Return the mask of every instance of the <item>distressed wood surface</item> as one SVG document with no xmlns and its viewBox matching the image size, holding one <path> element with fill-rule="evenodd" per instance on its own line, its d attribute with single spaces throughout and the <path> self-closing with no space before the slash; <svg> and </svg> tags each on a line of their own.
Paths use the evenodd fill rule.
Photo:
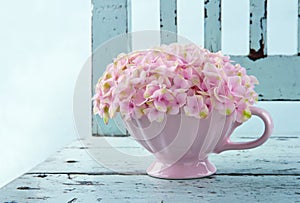
<svg viewBox="0 0 300 203">
<path fill-rule="evenodd" d="M 130 18 L 130 1 L 124 0 L 92 0 L 93 7 L 92 14 L 92 82 L 92 89 L 94 94 L 94 89 L 95 85 L 105 69 L 107 64 L 111 63 L 113 58 L 115 58 L 119 53 L 123 52 L 127 53 L 130 49 L 130 39 L 127 39 L 125 36 L 114 40 L 115 41 L 108 41 L 119 35 L 124 34 L 129 32 L 131 19 Z M 118 135 L 122 133 L 117 126 L 111 123 L 107 126 L 103 128 L 104 124 L 102 120 L 97 121 L 96 117 L 92 115 L 92 133 L 96 135 Z M 101 49 L 98 49 L 100 45 L 101 45 Z"/>
<path fill-rule="evenodd" d="M 130 11 L 130 6 L 129 8 L 127 0 L 111 0 L 107 1 L 103 0 L 92 0 L 93 7 L 92 14 L 92 48 L 94 52 L 99 45 L 110 39 L 123 33 L 127 33 L 129 28 L 128 26 L 130 21 L 130 17 L 128 12 Z"/>
<path fill-rule="evenodd" d="M 177 35 L 176 37 L 177 29 L 177 0 L 160 0 L 160 30 L 162 31 L 161 34 L 161 43 L 164 44 L 169 44 L 173 42 L 177 42 Z M 165 31 L 170 31 L 168 32 L 163 32 Z M 173 33 L 168 33 L 171 32 Z"/>
<path fill-rule="evenodd" d="M 298 56 L 300 56 L 300 0 L 298 0 Z"/>
<path fill-rule="evenodd" d="M 216 174 L 208 178 L 185 180 L 167 180 L 152 178 L 145 174 L 145 169 L 154 159 L 130 137 L 122 138 L 106 137 L 92 137 L 88 139 L 76 141 L 60 151 L 35 168 L 4 187 L 0 191 L 0 202 L 121 202 L 184 202 L 188 201 L 197 202 L 239 202 L 243 201 L 250 202 L 298 202 L 300 195 L 300 135 L 273 135 L 265 144 L 258 148 L 250 150 L 229 151 L 210 155 L 210 159 L 216 166 L 218 170 Z M 238 141 L 247 141 L 255 137 L 239 137 Z"/>
<path fill-rule="evenodd" d="M 149 153 L 130 137 L 123 138 L 105 137 L 92 137 L 86 140 L 76 141 L 41 164 L 29 172 L 33 174 L 38 173 L 78 173 L 101 174 L 109 173 L 128 174 L 145 174 L 146 169 L 154 159 Z M 233 151 L 227 151 L 220 154 L 211 154 L 210 159 L 216 166 L 218 170 L 216 174 L 282 174 L 300 174 L 300 135 L 293 135 L 291 136 L 273 136 L 262 146 L 251 150 Z M 247 141 L 255 137 L 240 137 L 237 141 Z M 99 164 L 94 160 L 96 159 Z"/>
<path fill-rule="evenodd" d="M 80 174 L 51 174 L 33 175 L 32 174 L 23 176 L 12 184 L 1 190 L 1 200 L 5 202 L 49 202 L 53 203 L 60 202 L 120 202 L 171 202 L 169 203 L 178 202 L 299 202 L 300 195 L 299 176 L 214 176 L 202 179 L 186 180 L 165 180 L 152 178 L 147 176 L 135 175 L 130 175 L 126 176 L 120 175 L 93 175 L 95 176 Z"/>
<path fill-rule="evenodd" d="M 300 101 L 300 83 L 299 54 L 296 56 L 267 56 L 267 27 L 266 23 L 267 13 L 267 0 L 250 0 L 250 42 L 250 50 L 248 56 L 234 56 L 233 59 L 247 68 L 250 74 L 254 74 L 260 80 L 260 84 L 256 89 L 259 93 L 259 100 L 287 100 Z M 92 51 L 93 49 L 92 63 L 93 69 L 92 74 L 92 87 L 93 89 L 98 79 L 102 74 L 107 64 L 121 52 L 127 52 L 131 50 L 131 40 L 129 35 L 127 39 L 123 38 L 115 39 L 113 43 L 108 40 L 120 34 L 130 32 L 131 18 L 130 0 L 112 0 L 108 1 L 100 0 L 92 0 L 93 5 L 92 28 Z M 217 0 L 204 0 L 204 29 L 205 47 L 214 52 L 221 50 L 221 1 Z M 160 0 L 160 10 L 161 42 L 166 44 L 177 41 L 176 34 L 171 33 L 177 33 L 177 0 Z M 92 119 L 92 133 L 95 135 L 124 135 L 124 129 L 119 129 L 117 125 L 111 122 L 106 127 L 102 120 L 97 120 L 93 114 Z M 298 53 L 300 53 L 300 19 L 299 15 L 300 11 L 300 0 L 298 0 Z M 97 49 L 98 46 L 106 41 L 106 47 L 103 45 L 101 50 Z"/>
<path fill-rule="evenodd" d="M 249 26 L 250 36 L 249 34 L 250 39 L 249 44 L 250 42 L 250 46 L 249 58 L 253 60 L 256 60 L 265 57 L 267 54 L 267 23 L 267 0 L 250 0 L 250 28 Z"/>
<path fill-rule="evenodd" d="M 298 56 L 300 56 L 300 0 L 298 0 Z"/>
<path fill-rule="evenodd" d="M 204 38 L 205 48 L 209 49 L 211 51 L 216 52 L 220 50 L 221 50 L 221 1 L 219 0 L 205 0 L 204 11 Z"/>
<path fill-rule="evenodd" d="M 259 93 L 259 100 L 291 100 L 300 101 L 300 56 L 270 56 L 254 61 L 246 57 L 240 56 L 232 56 L 231 59 L 245 67 L 247 69 L 247 73 L 254 75 L 258 78 L 260 84 L 256 86 L 255 90 Z"/>
</svg>

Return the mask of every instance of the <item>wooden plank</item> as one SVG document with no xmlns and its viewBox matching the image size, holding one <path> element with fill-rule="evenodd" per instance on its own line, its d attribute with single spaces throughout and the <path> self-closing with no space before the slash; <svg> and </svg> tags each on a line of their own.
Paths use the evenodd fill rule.
<svg viewBox="0 0 300 203">
<path fill-rule="evenodd" d="M 161 39 L 161 43 L 164 44 L 169 44 L 173 42 L 177 42 L 177 0 L 160 0 L 160 21 Z M 169 32 L 164 32 L 167 31 Z"/>
<path fill-rule="evenodd" d="M 298 56 L 300 56 L 300 0 L 298 0 Z"/>
<path fill-rule="evenodd" d="M 130 137 L 125 138 L 101 137 L 93 137 L 83 141 L 77 141 L 72 144 L 63 150 L 59 152 L 29 172 L 34 174 L 39 173 L 66 173 L 103 174 L 145 174 L 146 169 L 154 159 L 149 153 Z M 250 150 L 229 151 L 218 154 L 210 154 L 210 159 L 216 166 L 218 170 L 217 174 L 221 175 L 236 174 L 275 174 L 300 174 L 300 167 L 299 156 L 300 144 L 300 135 L 286 136 L 273 136 L 263 146 Z M 254 137 L 240 137 L 237 141 L 247 141 Z"/>
<path fill-rule="evenodd" d="M 127 0 L 112 0 L 108 1 L 102 0 L 92 0 L 93 5 L 92 28 L 92 53 L 93 51 L 92 60 L 92 83 L 93 95 L 95 85 L 100 77 L 104 71 L 107 64 L 121 52 L 128 52 L 130 49 L 130 40 L 125 38 L 121 39 L 117 39 L 111 43 L 106 41 L 121 34 L 127 33 L 130 28 L 130 6 L 128 6 Z M 101 118 L 97 123 L 97 119 L 94 115 L 92 118 L 92 134 L 97 135 L 118 135 L 123 134 L 112 121 L 106 128 Z M 102 45 L 101 49 L 97 49 L 101 45 Z"/>
<path fill-rule="evenodd" d="M 298 202 L 300 197 L 299 176 L 213 176 L 208 178 L 185 180 L 164 180 L 138 175 L 87 175 L 73 174 L 69 175 L 65 174 L 42 174 L 38 175 L 26 175 L 10 184 L 0 190 L 0 196 L 2 201 L 7 202 L 88 202 Z"/>
<path fill-rule="evenodd" d="M 231 59 L 240 64 L 247 69 L 247 73 L 250 74 L 255 75 L 258 79 L 260 83 L 256 88 L 256 90 L 259 94 L 259 100 L 263 100 L 267 101 L 274 100 L 285 100 L 300 101 L 300 70 L 299 66 L 300 62 L 300 57 L 296 56 L 270 56 L 254 61 L 246 57 L 240 56 L 232 56 Z"/>
<path fill-rule="evenodd" d="M 112 0 L 108 1 L 102 0 L 92 0 L 93 7 L 92 14 L 92 50 L 95 51 L 99 45 L 112 38 L 121 34 L 129 32 L 128 24 L 130 20 L 130 16 L 128 16 L 128 12 L 131 9 L 128 7 L 127 0 Z"/>
<path fill-rule="evenodd" d="M 219 0 L 205 0 L 204 11 L 204 39 L 205 48 L 206 48 L 213 52 L 217 52 L 217 51 L 221 50 L 221 1 Z"/>
<path fill-rule="evenodd" d="M 219 170 L 216 175 L 207 178 L 186 180 L 165 180 L 153 178 L 145 175 L 145 167 L 153 160 L 153 156 L 146 156 L 147 152 L 129 137 L 124 138 L 104 137 L 91 137 L 86 140 L 77 140 L 64 149 L 33 170 L 0 189 L 0 199 L 5 202 L 108 202 L 149 202 L 184 202 L 188 201 L 197 202 L 218 202 L 222 201 L 229 202 L 258 202 L 284 202 L 288 201 L 295 202 L 299 199 L 300 184 L 299 186 L 300 174 L 299 149 L 300 149 L 299 135 L 289 136 L 273 136 L 262 146 L 252 150 L 229 151 L 222 154 L 210 156 L 210 160 L 216 165 Z M 94 155 L 104 157 L 114 170 L 108 169 L 98 164 L 86 153 L 90 153 Z M 111 152 L 119 149 L 119 155 L 127 153 L 127 159 Z M 254 137 L 240 137 L 239 141 L 246 141 Z M 133 158 L 128 159 L 129 155 Z"/>
<path fill-rule="evenodd" d="M 267 0 L 250 0 L 250 25 L 249 29 L 250 33 L 249 38 L 250 36 L 249 44 L 250 42 L 250 47 L 249 58 L 252 60 L 256 60 L 265 57 L 267 54 L 267 23 Z"/>
</svg>

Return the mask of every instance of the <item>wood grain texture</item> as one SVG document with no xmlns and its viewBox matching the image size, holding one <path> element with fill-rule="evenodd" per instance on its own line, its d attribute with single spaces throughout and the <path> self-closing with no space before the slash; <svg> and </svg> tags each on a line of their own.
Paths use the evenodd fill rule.
<svg viewBox="0 0 300 203">
<path fill-rule="evenodd" d="M 128 16 L 128 10 L 130 10 L 127 3 L 127 0 L 111 0 L 107 1 L 101 0 L 92 0 L 93 7 L 92 14 L 92 50 L 95 51 L 99 45 L 112 38 L 121 34 L 128 32 L 128 23 L 130 20 L 130 16 Z"/>
<path fill-rule="evenodd" d="M 298 202 L 300 196 L 299 189 L 299 176 L 220 176 L 216 175 L 208 178 L 187 180 L 164 180 L 138 175 L 109 175 L 105 176 L 101 175 L 61 174 L 46 174 L 40 175 L 26 175 L 1 190 L 0 194 L 1 201 L 6 202 L 48 202 L 52 203 L 61 202 L 85 202 L 158 202 L 170 203 L 177 202 Z"/>
<path fill-rule="evenodd" d="M 250 46 L 249 58 L 252 60 L 256 60 L 265 57 L 267 54 L 267 23 L 267 0 L 250 0 L 250 28 L 249 26 L 250 36 L 249 34 L 250 39 L 249 44 L 250 42 Z"/>
<path fill-rule="evenodd" d="M 260 84 L 256 86 L 255 90 L 259 93 L 259 100 L 291 100 L 300 101 L 300 70 L 299 66 L 300 62 L 300 56 L 270 56 L 254 61 L 246 57 L 242 56 L 232 56 L 231 59 L 240 64 L 247 69 L 247 73 L 254 75 L 258 78 Z"/>
<path fill-rule="evenodd" d="M 204 11 L 204 40 L 205 48 L 206 48 L 213 52 L 217 52 L 217 51 L 221 50 L 221 1 L 219 0 L 205 0 Z"/>
<path fill-rule="evenodd" d="M 160 0 L 160 30 L 162 31 L 161 34 L 161 43 L 164 44 L 169 44 L 175 42 L 177 42 L 177 36 L 175 35 L 177 32 L 177 0 Z M 172 32 L 173 33 L 163 32 L 166 31 Z"/>
<path fill-rule="evenodd" d="M 100 77 L 104 71 L 107 65 L 112 62 L 112 59 L 116 57 L 119 53 L 124 52 L 128 52 L 130 49 L 130 39 L 126 38 L 126 36 L 111 41 L 111 39 L 115 37 L 129 32 L 131 19 L 130 18 L 130 3 L 126 0 L 111 0 L 107 1 L 103 0 L 92 0 L 93 7 L 92 14 L 92 83 L 92 89 L 94 95 L 94 89 L 95 85 Z M 97 119 L 94 115 L 92 118 L 92 134 L 97 135 L 119 135 L 123 133 L 115 124 L 111 123 L 105 127 L 101 127 L 105 125 L 101 119 L 97 120 Z M 101 48 L 99 49 L 100 44 Z"/>
<path fill-rule="evenodd" d="M 123 174 L 145 174 L 146 169 L 154 159 L 149 153 L 130 137 L 125 138 L 101 137 L 93 137 L 89 139 L 81 141 L 77 141 L 72 144 L 48 159 L 46 161 L 29 172 L 32 173 L 77 173 L 100 174 L 110 173 Z M 254 174 L 258 175 L 265 174 L 278 174 L 282 175 L 287 174 L 291 175 L 296 174 L 300 174 L 300 135 L 292 136 L 272 136 L 263 146 L 250 150 L 228 151 L 218 154 L 210 154 L 210 159 L 216 166 L 218 170 L 216 174 Z M 247 141 L 255 137 L 241 137 L 235 141 Z"/>
<path fill-rule="evenodd" d="M 300 0 L 298 0 L 298 56 L 300 56 Z"/>
<path fill-rule="evenodd" d="M 300 163 L 299 159 L 300 149 L 300 135 L 286 136 L 273 135 L 265 144 L 258 148 L 250 150 L 230 151 L 219 154 L 212 154 L 209 159 L 217 166 L 218 170 L 216 174 L 208 178 L 185 180 L 163 180 L 150 177 L 145 174 L 145 169 L 154 159 L 131 138 L 116 138 L 92 137 L 88 139 L 74 142 L 29 172 L 4 187 L 0 191 L 0 202 L 188 202 L 267 202 L 298 202 L 300 194 Z M 255 137 L 239 137 L 238 141 L 247 141 Z M 99 165 L 93 158 L 104 162 Z"/>
</svg>

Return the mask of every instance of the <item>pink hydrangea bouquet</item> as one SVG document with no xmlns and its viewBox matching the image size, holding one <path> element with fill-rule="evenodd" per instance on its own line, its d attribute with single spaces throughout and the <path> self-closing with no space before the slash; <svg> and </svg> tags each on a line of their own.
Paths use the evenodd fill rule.
<svg viewBox="0 0 300 203">
<path fill-rule="evenodd" d="M 224 56 L 221 52 L 213 53 L 205 49 L 192 44 L 185 45 L 175 44 L 169 45 L 163 45 L 154 49 L 134 51 L 128 54 L 120 54 L 112 63 L 108 65 L 105 72 L 96 85 L 95 94 L 93 98 L 94 102 L 94 113 L 99 115 L 103 118 L 105 123 L 119 112 L 124 120 L 133 119 L 138 119 L 145 115 L 151 121 L 162 121 L 165 114 L 177 114 L 181 111 L 184 111 L 186 115 L 202 119 L 207 118 L 214 109 L 224 115 L 229 115 L 235 113 L 237 122 L 243 122 L 247 120 L 252 116 L 249 107 L 255 103 L 258 98 L 257 94 L 254 90 L 254 86 L 258 83 L 257 79 L 253 76 L 246 74 L 246 70 L 238 64 L 234 65 L 228 56 Z"/>
</svg>

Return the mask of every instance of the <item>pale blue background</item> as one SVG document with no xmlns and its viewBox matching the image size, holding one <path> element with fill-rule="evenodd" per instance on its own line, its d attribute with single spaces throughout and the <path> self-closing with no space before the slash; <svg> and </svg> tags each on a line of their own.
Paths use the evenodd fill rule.
<svg viewBox="0 0 300 203">
<path fill-rule="evenodd" d="M 73 122 L 72 111 L 72 98 L 75 83 L 78 73 L 90 54 L 90 32 L 91 6 L 89 0 L 43 0 L 9 1 L 1 0 L 0 15 L 0 100 L 0 187 L 19 175 L 27 171 L 50 155 L 76 138 Z M 272 10 L 268 12 L 270 14 L 268 40 L 269 53 L 274 54 L 282 53 L 295 54 L 297 47 L 296 34 L 297 26 L 297 0 L 284 1 L 280 0 L 268 1 Z M 248 32 L 247 28 L 248 18 L 248 1 L 232 0 L 224 0 L 223 47 L 224 53 L 237 54 L 245 54 L 248 49 Z M 202 1 L 194 0 L 178 0 L 178 12 L 179 34 L 184 35 L 199 44 L 203 43 L 203 35 L 202 16 L 199 12 L 202 7 Z M 133 0 L 133 30 L 154 29 L 159 29 L 158 0 Z M 290 105 L 300 105 L 293 103 L 284 106 L 279 113 L 274 112 L 276 118 L 287 117 L 296 112 L 288 110 Z M 271 111 L 276 107 L 264 102 L 263 106 Z M 147 6 L 146 17 L 139 17 L 146 14 L 140 9 Z M 292 130 L 298 131 L 295 126 L 291 121 Z"/>
<path fill-rule="evenodd" d="M 0 186 L 15 177 L 27 171 L 76 137 L 74 129 L 72 113 L 72 99 L 75 81 L 80 70 L 90 53 L 90 15 L 91 7 L 88 0 L 38 0 L 16 1 L 1 1 L 0 12 L 0 84 Z"/>
</svg>

